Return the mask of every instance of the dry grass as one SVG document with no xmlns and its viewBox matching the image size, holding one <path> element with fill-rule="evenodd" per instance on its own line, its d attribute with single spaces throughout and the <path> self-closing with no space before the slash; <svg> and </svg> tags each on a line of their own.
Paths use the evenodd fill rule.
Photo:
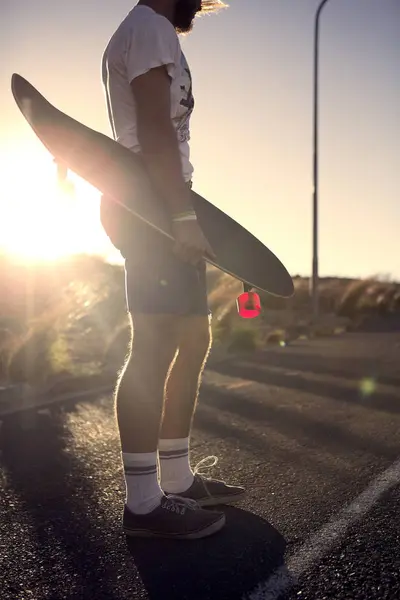
<svg viewBox="0 0 400 600">
<path fill-rule="evenodd" d="M 0 319 L 0 377 L 3 382 L 26 382 L 41 386 L 58 377 L 67 377 L 93 373 L 103 364 L 105 351 L 116 328 L 122 324 L 126 317 L 123 290 L 123 273 L 121 268 L 111 266 L 96 258 L 90 257 L 78 257 L 51 265 L 35 265 L 28 269 L 3 257 L 0 266 L 1 287 L 0 294 L 2 301 Z"/>
<path fill-rule="evenodd" d="M 260 347 L 260 334 L 258 329 L 249 326 L 243 327 L 244 326 L 233 329 L 229 338 L 229 342 L 227 348 L 229 352 L 236 353 L 254 352 L 258 348 Z"/>
<path fill-rule="evenodd" d="M 75 377 L 98 372 L 108 367 L 116 371 L 121 365 L 128 350 L 130 338 L 123 287 L 124 277 L 122 268 L 110 265 L 96 257 L 80 256 L 52 264 L 27 266 L 15 263 L 8 257 L 0 257 L 0 383 L 25 382 L 40 386 L 58 378 Z M 301 335 L 307 335 L 310 318 L 309 280 L 299 277 L 294 278 L 295 296 L 287 300 L 262 294 L 263 316 L 253 322 L 240 320 L 236 310 L 236 298 L 242 290 L 241 284 L 231 277 L 211 267 L 208 272 L 208 284 L 210 304 L 213 314 L 213 335 L 217 347 L 222 345 L 232 352 L 250 352 L 266 344 L 285 344 Z M 352 320 L 370 314 L 385 315 L 400 312 L 400 285 L 376 277 L 360 281 L 335 278 L 322 279 L 320 287 L 320 301 L 322 312 L 327 315 L 345 317 Z M 338 332 L 334 319 L 311 331 L 312 336 L 331 335 Z"/>
<path fill-rule="evenodd" d="M 266 333 L 265 340 L 265 344 L 268 345 L 275 345 L 282 346 L 286 345 L 288 341 L 287 337 L 287 333 L 286 330 L 282 329 L 277 329 Z"/>
<path fill-rule="evenodd" d="M 400 286 L 395 283 L 381 281 L 377 278 L 370 278 L 370 279 L 359 281 L 355 281 L 347 287 L 338 305 L 337 309 L 338 315 L 354 318 L 358 315 L 368 313 L 373 313 L 386 314 L 395 312 L 400 310 Z"/>
</svg>

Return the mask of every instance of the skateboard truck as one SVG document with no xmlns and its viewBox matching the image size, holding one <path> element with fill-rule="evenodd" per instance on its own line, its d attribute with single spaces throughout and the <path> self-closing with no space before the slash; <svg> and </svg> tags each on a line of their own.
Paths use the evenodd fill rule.
<svg viewBox="0 0 400 600">
<path fill-rule="evenodd" d="M 249 319 L 258 317 L 261 312 L 261 303 L 259 295 L 255 292 L 253 290 L 252 286 L 244 283 L 243 286 L 244 291 L 237 299 L 237 307 L 239 315 L 243 318 Z"/>
<path fill-rule="evenodd" d="M 72 196 L 75 190 L 74 185 L 68 178 L 68 169 L 65 165 L 60 162 L 55 158 L 52 160 L 56 167 L 56 172 L 57 182 L 59 189 L 68 194 Z"/>
</svg>

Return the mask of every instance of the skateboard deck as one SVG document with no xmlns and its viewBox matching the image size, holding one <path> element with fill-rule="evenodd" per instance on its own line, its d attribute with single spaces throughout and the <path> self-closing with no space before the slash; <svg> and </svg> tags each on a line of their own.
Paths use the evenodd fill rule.
<svg viewBox="0 0 400 600">
<path fill-rule="evenodd" d="M 58 162 L 85 180 L 125 209 L 130 218 L 140 219 L 149 228 L 173 242 L 168 216 L 165 208 L 155 193 L 139 158 L 128 149 L 100 132 L 96 132 L 57 109 L 33 86 L 19 74 L 13 74 L 11 85 L 14 98 L 23 115 L 39 139 Z M 281 297 L 291 297 L 294 291 L 292 278 L 280 260 L 259 240 L 233 219 L 194 191 L 192 191 L 192 199 L 199 223 L 216 256 L 214 261 L 206 260 L 223 271 L 242 281 L 245 285 Z"/>
</svg>

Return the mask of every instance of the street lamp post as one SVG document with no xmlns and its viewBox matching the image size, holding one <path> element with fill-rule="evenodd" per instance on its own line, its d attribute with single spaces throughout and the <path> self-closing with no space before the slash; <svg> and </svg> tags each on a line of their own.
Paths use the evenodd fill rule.
<svg viewBox="0 0 400 600">
<path fill-rule="evenodd" d="M 323 9 L 329 0 L 323 0 L 318 7 L 315 18 L 314 39 L 314 79 L 313 128 L 313 224 L 313 247 L 312 270 L 312 286 L 311 284 L 313 321 L 316 321 L 319 315 L 319 308 L 318 285 L 319 276 L 318 253 L 318 212 L 319 190 L 319 138 L 318 134 L 319 114 L 319 99 L 318 95 L 319 89 L 319 50 L 320 28 L 320 17 Z"/>
</svg>

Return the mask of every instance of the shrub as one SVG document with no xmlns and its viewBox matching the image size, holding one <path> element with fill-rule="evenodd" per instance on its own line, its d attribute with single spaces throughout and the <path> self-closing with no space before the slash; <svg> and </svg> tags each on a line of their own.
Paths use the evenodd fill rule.
<svg viewBox="0 0 400 600">
<path fill-rule="evenodd" d="M 265 343 L 268 345 L 280 345 L 278 346 L 286 345 L 287 341 L 287 337 L 285 331 L 281 329 L 277 329 L 268 333 L 265 338 Z"/>
<path fill-rule="evenodd" d="M 347 317 L 354 318 L 360 310 L 362 302 L 361 301 L 363 298 L 365 303 L 365 298 L 374 282 L 371 278 L 366 280 L 355 281 L 348 286 L 339 302 L 337 310 L 337 315 Z"/>
<path fill-rule="evenodd" d="M 232 330 L 229 339 L 228 350 L 231 352 L 253 352 L 259 347 L 258 330 L 249 327 L 244 327 Z"/>
<path fill-rule="evenodd" d="M 55 328 L 41 327 L 36 328 L 31 328 L 9 356 L 7 370 L 9 379 L 14 382 L 25 383 L 29 383 L 35 385 L 43 385 L 51 377 L 60 372 L 67 373 L 71 373 L 71 359 L 68 350 L 68 346 L 66 341 Z"/>
</svg>

